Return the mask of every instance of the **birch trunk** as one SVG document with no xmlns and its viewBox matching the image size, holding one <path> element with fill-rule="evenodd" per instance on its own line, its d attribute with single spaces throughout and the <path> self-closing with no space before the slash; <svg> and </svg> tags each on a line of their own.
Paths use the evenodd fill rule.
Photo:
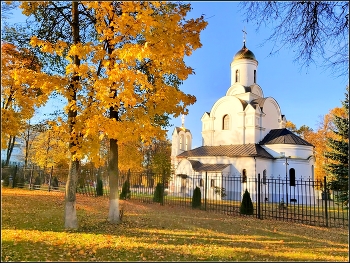
<svg viewBox="0 0 350 263">
<path fill-rule="evenodd" d="M 110 139 L 110 157 L 108 169 L 109 179 L 110 194 L 109 203 L 109 212 L 108 221 L 111 223 L 116 224 L 120 222 L 119 207 L 119 201 L 118 180 L 119 173 L 118 168 L 118 147 L 117 140 L 113 139 Z"/>
<path fill-rule="evenodd" d="M 71 157 L 70 162 L 69 172 L 66 184 L 65 201 L 65 213 L 64 217 L 65 221 L 65 229 L 78 229 L 78 223 L 76 211 L 76 190 L 77 182 L 79 171 L 79 160 L 74 157 L 76 151 L 70 151 Z M 72 94 L 68 101 L 70 107 L 68 113 L 68 119 L 69 131 L 71 135 L 69 145 L 69 149 L 71 150 L 72 148 L 77 146 L 77 134 L 74 130 L 76 115 L 77 117 L 76 104 L 77 88 L 76 86 L 79 81 L 79 76 L 75 74 L 72 78 L 71 83 L 69 88 Z M 72 27 L 73 43 L 77 45 L 80 41 L 79 32 L 79 21 L 78 6 L 78 2 L 72 1 Z M 74 56 L 74 64 L 78 66 L 80 65 L 80 60 L 78 56 Z"/>
</svg>

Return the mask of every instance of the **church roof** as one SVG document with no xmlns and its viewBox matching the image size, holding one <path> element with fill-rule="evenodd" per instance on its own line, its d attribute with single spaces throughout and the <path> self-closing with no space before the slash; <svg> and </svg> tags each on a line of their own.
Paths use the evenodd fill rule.
<svg viewBox="0 0 350 263">
<path fill-rule="evenodd" d="M 244 44 L 241 50 L 236 53 L 233 59 L 233 60 L 246 59 L 256 60 L 255 56 L 253 52 L 246 48 L 245 43 Z"/>
<path fill-rule="evenodd" d="M 302 145 L 313 146 L 313 145 L 293 133 L 284 127 L 283 129 L 272 129 L 264 138 L 260 143 L 261 145 L 268 144 L 289 144 Z"/>
<path fill-rule="evenodd" d="M 259 99 L 255 99 L 250 102 L 251 106 L 252 105 L 255 109 L 258 104 L 260 108 L 263 109 L 264 101 L 265 103 L 266 98 L 257 98 Z"/>
<path fill-rule="evenodd" d="M 189 132 L 190 132 L 190 130 L 183 127 L 175 127 L 176 132 L 179 133 L 180 131 Z"/>
<path fill-rule="evenodd" d="M 256 144 L 242 144 L 240 145 L 232 145 L 210 146 L 202 146 L 182 153 L 177 156 L 180 157 L 189 157 L 212 156 L 217 156 L 238 157 L 260 157 L 265 158 L 274 159 L 272 155 L 271 155 L 264 149 L 260 145 Z"/>
<path fill-rule="evenodd" d="M 191 164 L 193 169 L 196 171 L 221 171 L 227 167 L 231 165 L 229 164 L 202 164 L 201 162 L 192 160 L 189 160 Z"/>
</svg>

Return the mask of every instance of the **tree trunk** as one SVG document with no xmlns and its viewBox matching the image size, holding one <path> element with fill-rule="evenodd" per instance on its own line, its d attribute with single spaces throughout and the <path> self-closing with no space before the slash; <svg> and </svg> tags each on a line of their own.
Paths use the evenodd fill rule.
<svg viewBox="0 0 350 263">
<path fill-rule="evenodd" d="M 8 144 L 6 159 L 5 166 L 8 166 L 10 162 L 10 160 L 14 146 L 15 142 L 15 138 L 17 137 L 13 136 L 10 136 Z"/>
<path fill-rule="evenodd" d="M 119 175 L 118 166 L 118 147 L 117 140 L 113 139 L 110 139 L 110 158 L 108 167 L 109 181 L 110 192 L 109 207 L 109 214 L 108 221 L 114 224 L 116 224 L 120 222 L 119 211 L 119 202 L 118 179 Z"/>
<path fill-rule="evenodd" d="M 79 167 L 79 161 L 72 161 L 70 162 L 69 173 L 68 178 L 66 183 L 65 200 L 65 228 L 68 229 L 76 229 L 78 228 L 78 224 L 76 210 L 76 188 L 78 175 Z"/>
<path fill-rule="evenodd" d="M 78 224 L 76 210 L 76 189 L 79 170 L 79 160 L 74 157 L 76 151 L 71 151 L 70 152 L 71 154 L 69 172 L 66 184 L 65 201 L 65 229 L 78 229 Z M 77 89 L 76 85 L 79 81 L 79 77 L 76 73 L 73 77 L 69 88 L 72 94 L 68 101 L 69 105 L 71 105 L 68 112 L 68 119 L 69 131 L 71 135 L 69 145 L 69 149 L 71 150 L 72 148 L 77 146 L 78 137 L 77 133 L 73 133 L 74 131 L 75 119 L 77 115 L 77 112 L 74 106 L 76 105 L 76 97 Z M 79 34 L 79 23 L 78 6 L 78 2 L 72 1 L 72 25 L 73 43 L 77 45 L 80 41 Z M 78 56 L 74 56 L 74 64 L 78 66 L 80 65 L 80 60 Z"/>
</svg>

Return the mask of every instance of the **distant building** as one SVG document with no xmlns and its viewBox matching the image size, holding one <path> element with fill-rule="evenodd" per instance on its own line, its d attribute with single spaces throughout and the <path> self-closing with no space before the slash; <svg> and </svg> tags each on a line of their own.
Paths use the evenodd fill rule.
<svg viewBox="0 0 350 263">
<path fill-rule="evenodd" d="M 202 146 L 192 150 L 192 133 L 184 127 L 184 120 L 181 127 L 176 127 L 172 135 L 172 163 L 175 169 L 175 174 L 168 191 L 182 191 L 174 189 L 184 189 L 190 197 L 194 187 L 199 186 L 204 192 L 204 184 L 190 180 L 191 176 L 203 177 L 207 174 L 207 191 L 206 195 L 209 199 L 214 197 L 211 178 L 215 178 L 220 187 L 224 187 L 224 179 L 221 184 L 217 178 L 232 177 L 241 177 L 241 186 L 234 189 L 226 188 L 227 199 L 234 199 L 237 194 L 232 191 L 239 191 L 238 198 L 239 200 L 247 187 L 250 193 L 256 193 L 256 185 L 246 185 L 247 179 L 256 178 L 258 174 L 264 179 L 279 177 L 286 180 L 289 193 L 288 200 L 298 199 L 292 194 L 299 192 L 294 181 L 301 178 L 314 180 L 314 164 L 313 145 L 304 140 L 285 128 L 286 118 L 282 113 L 279 105 L 273 97 L 264 97 L 262 88 L 257 84 L 258 74 L 258 63 L 252 51 L 247 48 L 244 41 L 242 49 L 236 53 L 231 64 L 231 85 L 224 96 L 217 100 L 209 111 L 204 113 L 201 119 L 202 123 Z M 272 190 L 262 187 L 262 199 L 277 202 Z M 303 195 L 313 195 L 312 192 L 303 191 Z"/>
<path fill-rule="evenodd" d="M 18 142 L 15 142 L 15 143 L 10 159 L 10 163 L 13 164 L 24 164 L 24 157 L 22 149 L 22 143 Z M 5 150 L 1 150 L 1 161 L 4 162 L 6 161 L 7 153 L 7 149 L 3 149 Z"/>
</svg>

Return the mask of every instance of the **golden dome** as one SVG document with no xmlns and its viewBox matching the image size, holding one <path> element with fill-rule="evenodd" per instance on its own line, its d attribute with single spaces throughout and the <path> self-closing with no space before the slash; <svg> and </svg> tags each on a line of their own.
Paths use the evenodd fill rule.
<svg viewBox="0 0 350 263">
<path fill-rule="evenodd" d="M 234 58 L 232 59 L 235 60 L 244 59 L 248 59 L 255 60 L 256 62 L 255 54 L 254 56 L 253 52 L 246 48 L 245 44 L 244 42 L 243 48 L 235 54 Z"/>
</svg>

